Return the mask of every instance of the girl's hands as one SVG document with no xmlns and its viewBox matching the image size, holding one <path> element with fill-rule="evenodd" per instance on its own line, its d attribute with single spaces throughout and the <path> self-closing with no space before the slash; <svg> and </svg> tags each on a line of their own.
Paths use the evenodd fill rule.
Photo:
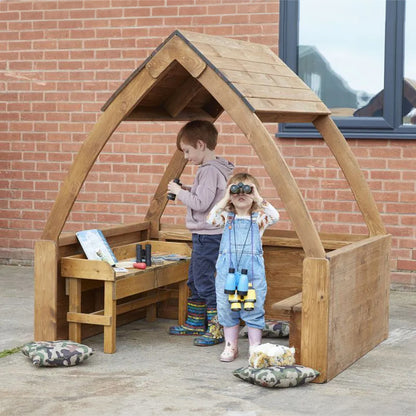
<svg viewBox="0 0 416 416">
<path fill-rule="evenodd" d="M 257 203 L 260 207 L 264 199 L 260 196 L 260 195 L 255 185 L 253 184 L 251 184 L 253 190 L 252 193 L 253 197 L 253 201 Z"/>
<path fill-rule="evenodd" d="M 224 209 L 230 201 L 230 191 L 231 185 L 228 185 L 224 192 L 224 196 L 223 197 L 217 204 L 220 208 Z"/>
</svg>

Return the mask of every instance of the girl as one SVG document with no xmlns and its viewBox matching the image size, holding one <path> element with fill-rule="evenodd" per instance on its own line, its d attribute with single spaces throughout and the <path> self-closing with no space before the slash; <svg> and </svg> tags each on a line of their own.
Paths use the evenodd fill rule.
<svg viewBox="0 0 416 416">
<path fill-rule="evenodd" d="M 224 228 L 221 241 L 219 255 L 216 265 L 216 291 L 219 323 L 224 326 L 225 348 L 220 357 L 220 361 L 231 362 L 238 356 L 238 341 L 240 318 L 247 323 L 250 351 L 255 346 L 261 344 L 262 331 L 265 325 L 264 312 L 264 304 L 267 288 L 261 238 L 265 229 L 279 220 L 279 214 L 276 209 L 259 195 L 259 188 L 258 181 L 251 175 L 247 173 L 238 173 L 230 178 L 224 197 L 213 207 L 208 216 L 207 221 L 211 224 Z M 247 273 L 248 283 L 252 284 L 256 294 L 256 300 L 254 304 L 244 306 L 245 301 L 240 297 L 236 299 L 241 301 L 233 304 L 233 311 L 229 299 L 229 288 L 230 276 L 232 282 L 233 276 L 232 269 L 234 269 L 234 275 L 237 285 L 241 271 Z M 227 293 L 223 292 L 227 288 Z"/>
</svg>

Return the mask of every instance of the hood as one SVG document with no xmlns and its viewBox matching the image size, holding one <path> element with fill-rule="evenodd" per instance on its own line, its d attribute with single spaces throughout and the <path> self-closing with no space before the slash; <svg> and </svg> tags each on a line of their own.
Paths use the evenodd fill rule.
<svg viewBox="0 0 416 416">
<path fill-rule="evenodd" d="M 220 157 L 216 157 L 215 159 L 208 161 L 207 162 L 202 164 L 200 168 L 204 168 L 206 166 L 213 166 L 217 168 L 222 174 L 227 182 L 234 168 L 234 165 L 230 162 L 225 159 Z"/>
</svg>

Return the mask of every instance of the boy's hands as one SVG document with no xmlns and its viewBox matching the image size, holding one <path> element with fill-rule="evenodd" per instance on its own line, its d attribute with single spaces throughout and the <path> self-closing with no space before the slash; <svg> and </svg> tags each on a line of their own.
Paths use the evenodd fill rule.
<svg viewBox="0 0 416 416">
<path fill-rule="evenodd" d="M 168 183 L 168 192 L 177 195 L 182 188 L 179 184 L 175 183 L 173 180 Z"/>
</svg>

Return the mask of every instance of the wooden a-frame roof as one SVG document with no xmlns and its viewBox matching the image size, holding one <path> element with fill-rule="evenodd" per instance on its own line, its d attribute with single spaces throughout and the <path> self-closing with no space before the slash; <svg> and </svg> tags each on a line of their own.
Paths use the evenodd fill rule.
<svg viewBox="0 0 416 416">
<path fill-rule="evenodd" d="M 155 50 L 141 66 L 137 68 L 112 96 L 103 107 L 103 112 L 140 71 L 146 70 L 159 81 L 143 95 L 126 119 L 133 120 L 187 120 L 196 118 L 214 120 L 224 111 L 223 105 L 214 97 L 209 88 L 205 88 L 196 80 L 206 67 L 212 69 L 240 98 L 243 103 L 263 122 L 275 122 L 288 121 L 310 122 L 318 116 L 330 114 L 329 110 L 307 85 L 291 70 L 266 46 L 215 36 L 211 36 L 185 31 L 175 31 Z M 200 58 L 199 64 L 190 68 L 195 62 L 188 62 L 189 56 L 179 54 L 187 47 Z"/>
<path fill-rule="evenodd" d="M 283 203 L 307 257 L 325 258 L 325 251 L 309 212 L 295 181 L 274 140 L 264 126 L 262 122 L 312 122 L 319 131 L 341 168 L 350 186 L 371 235 L 386 234 L 374 200 L 357 162 L 343 135 L 329 116 L 330 111 L 299 77 L 292 71 L 266 46 L 214 36 L 176 30 L 131 75 L 112 96 L 103 107 L 103 113 L 82 145 L 60 190 L 42 235 L 42 239 L 57 241 L 71 209 L 88 174 L 100 152 L 119 124 L 124 120 L 151 121 L 155 120 L 174 121 L 199 119 L 216 120 L 224 110 L 243 132 L 261 160 Z M 151 223 L 151 235 L 157 237 L 161 217 L 167 202 L 166 195 L 168 182 L 181 174 L 186 164 L 182 152 L 176 151 L 167 167 L 150 205 L 145 219 Z"/>
</svg>

